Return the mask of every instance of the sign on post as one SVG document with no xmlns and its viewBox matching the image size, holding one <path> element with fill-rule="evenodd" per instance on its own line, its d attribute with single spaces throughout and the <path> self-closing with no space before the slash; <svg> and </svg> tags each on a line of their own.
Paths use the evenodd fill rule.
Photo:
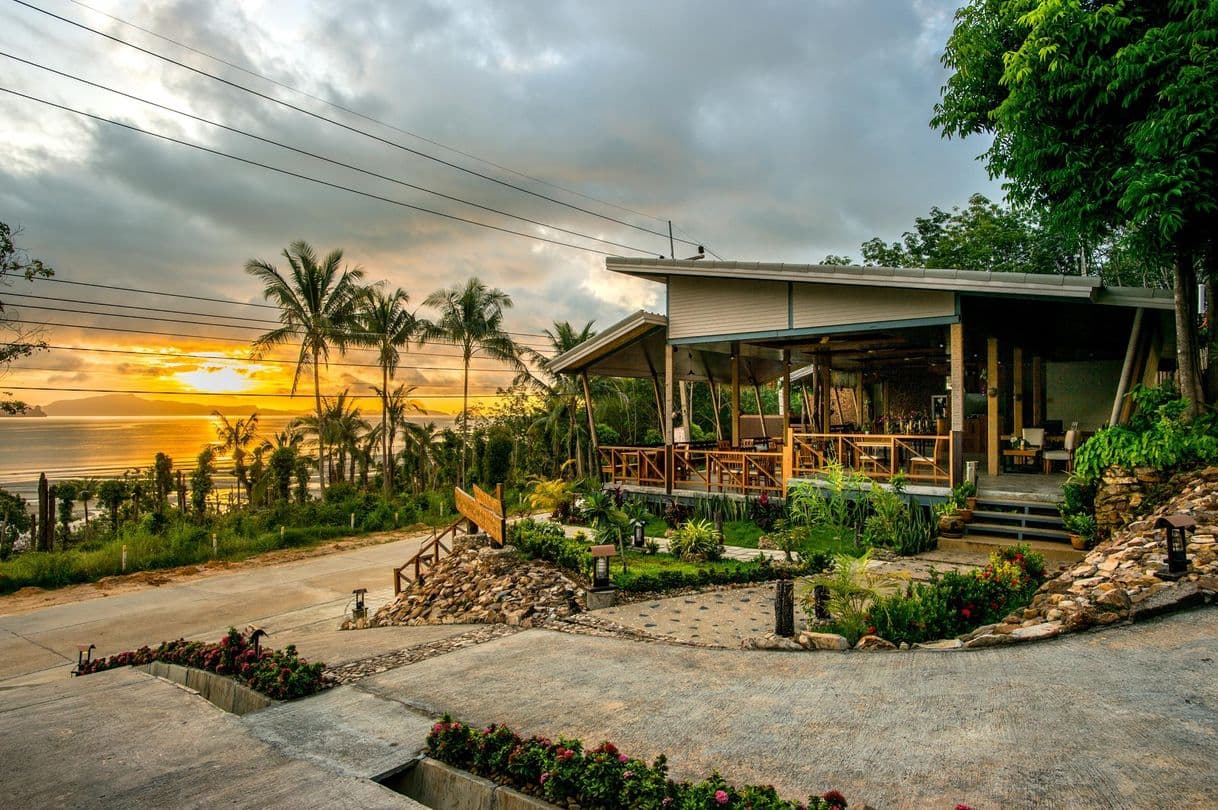
<svg viewBox="0 0 1218 810">
<path fill-rule="evenodd" d="M 506 513 L 502 498 L 502 485 L 496 486 L 496 495 L 488 494 L 475 485 L 473 496 L 458 487 L 454 488 L 455 505 L 459 513 L 477 526 L 491 538 L 498 547 L 505 544 L 507 535 L 506 526 Z"/>
</svg>

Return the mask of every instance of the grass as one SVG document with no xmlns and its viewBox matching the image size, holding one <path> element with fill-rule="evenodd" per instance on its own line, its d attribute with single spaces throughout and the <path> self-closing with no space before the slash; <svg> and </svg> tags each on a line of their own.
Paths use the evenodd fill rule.
<svg viewBox="0 0 1218 810">
<path fill-rule="evenodd" d="M 827 526 L 818 526 L 813 528 L 810 541 L 804 548 L 808 551 L 821 551 L 831 554 L 859 555 L 865 550 L 854 545 L 854 534 L 852 529 Z M 766 533 L 757 524 L 749 520 L 725 521 L 723 528 L 725 545 L 754 549 L 758 547 L 759 538 Z M 652 518 L 646 525 L 645 532 L 648 537 L 663 537 L 668 528 L 667 524 L 660 518 Z"/>
<path fill-rule="evenodd" d="M 0 563 L 0 594 L 10 593 L 25 587 L 57 588 L 73 584 L 95 581 L 104 577 L 124 573 L 122 564 L 123 546 L 127 549 L 126 573 L 196 564 L 214 560 L 238 561 L 273 550 L 314 546 L 335 538 L 360 534 L 345 527 L 321 526 L 285 529 L 281 538 L 278 529 L 249 537 L 225 533 L 218 535 L 216 554 L 212 553 L 211 534 L 206 528 L 184 523 L 173 524 L 162 536 L 139 530 L 124 530 L 115 538 L 94 542 L 64 551 L 22 553 Z"/>
<path fill-rule="evenodd" d="M 685 587 L 732 583 L 760 582 L 772 579 L 774 575 L 772 566 L 750 561 L 744 562 L 729 560 L 694 562 L 684 561 L 670 554 L 660 553 L 649 555 L 630 549 L 625 558 L 625 572 L 622 557 L 611 558 L 611 576 L 614 583 L 619 589 L 629 592 L 649 592 L 666 591 Z"/>
</svg>

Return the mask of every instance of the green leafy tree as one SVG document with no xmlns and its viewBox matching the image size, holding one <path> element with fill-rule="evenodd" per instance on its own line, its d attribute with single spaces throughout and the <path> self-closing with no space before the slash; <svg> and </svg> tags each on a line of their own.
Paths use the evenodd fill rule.
<svg viewBox="0 0 1218 810">
<path fill-rule="evenodd" d="M 238 483 L 237 496 L 237 503 L 240 504 L 241 490 L 244 486 L 247 496 L 247 500 L 251 499 L 251 480 L 246 462 L 248 448 L 256 439 L 259 414 L 256 412 L 247 417 L 230 422 L 220 411 L 216 410 L 212 414 L 221 421 L 216 427 L 217 436 L 221 443 L 219 453 L 231 453 L 233 464 L 233 471 Z"/>
<path fill-rule="evenodd" d="M 350 341 L 350 326 L 360 294 L 359 282 L 364 276 L 363 269 L 342 267 L 342 249 L 333 250 L 319 261 L 313 248 L 305 241 L 295 241 L 282 253 L 290 270 L 285 278 L 273 264 L 253 258 L 245 264 L 245 271 L 263 283 L 263 297 L 279 306 L 281 326 L 264 334 L 255 341 L 253 355 L 255 359 L 273 348 L 298 339 L 300 344 L 291 390 L 294 395 L 305 364 L 311 365 L 316 417 L 320 426 L 324 421 L 320 388 L 320 366 L 328 361 L 332 346 L 342 352 Z M 319 430 L 319 471 L 324 470 L 325 448 L 325 430 Z M 326 486 L 323 472 L 321 483 L 323 494 Z"/>
<path fill-rule="evenodd" d="M 392 445 L 395 429 L 394 419 L 401 416 L 402 388 L 397 389 L 399 396 L 394 404 L 399 413 L 391 413 L 390 405 L 393 394 L 389 387 L 399 365 L 401 351 L 406 348 L 419 330 L 419 323 L 414 314 L 405 309 L 409 299 L 408 293 L 399 288 L 388 294 L 378 286 L 368 288 L 362 297 L 358 308 L 356 339 L 364 345 L 376 348 L 382 375 L 382 385 L 375 390 L 381 400 L 382 409 L 381 438 L 381 456 L 384 497 L 389 498 L 393 491 L 392 473 L 393 469 Z"/>
<path fill-rule="evenodd" d="M 41 278 L 50 278 L 55 272 L 38 259 L 31 259 L 26 251 L 16 246 L 14 238 L 19 231 L 15 231 L 6 223 L 0 221 L 0 287 L 9 287 L 14 278 L 22 278 L 31 282 Z M 40 338 L 38 332 L 14 321 L 0 298 L 0 379 L 7 370 L 11 362 L 46 348 L 46 342 Z M 0 413 L 15 414 L 24 413 L 28 408 L 25 402 L 0 396 Z"/>
<path fill-rule="evenodd" d="M 1212 114 L 1218 98 L 1218 4 L 1205 0 L 1098 3 L 1075 0 L 973 0 L 960 9 L 942 61 L 951 72 L 931 124 L 947 136 L 990 133 L 994 140 L 984 156 L 991 175 L 1006 178 L 1011 201 L 1043 210 L 1050 227 L 1092 243 L 1126 228 L 1147 257 L 1169 262 L 1173 268 L 1178 373 L 1189 416 L 1196 416 L 1203 402 L 1199 369 L 1195 289 L 1198 255 L 1213 263 L 1218 201 L 1218 118 Z"/>
<path fill-rule="evenodd" d="M 191 501 L 192 507 L 197 517 L 202 517 L 206 510 L 207 499 L 214 489 L 215 461 L 215 452 L 212 447 L 208 447 L 201 451 L 197 458 L 197 464 L 191 475 Z"/>
<path fill-rule="evenodd" d="M 576 476 L 584 478 L 586 463 L 596 464 L 595 459 L 586 459 L 581 447 L 587 442 L 591 453 L 590 440 L 583 425 L 582 413 L 585 406 L 581 380 L 572 375 L 555 374 L 551 369 L 553 359 L 594 337 L 593 320 L 576 329 L 569 321 L 554 322 L 553 327 L 543 330 L 550 347 L 545 353 L 529 348 L 522 349 L 522 354 L 535 368 L 523 368 L 514 382 L 539 393 L 544 397 L 544 410 L 535 423 L 550 440 L 555 464 L 554 472 L 560 469 L 566 458 L 576 462 Z M 611 384 L 605 377 L 599 377 L 590 382 L 590 391 L 594 398 L 607 392 Z"/>
<path fill-rule="evenodd" d="M 83 505 L 83 517 L 85 526 L 89 526 L 89 502 L 96 497 L 98 483 L 95 478 L 84 478 L 76 481 L 76 499 Z"/>
<path fill-rule="evenodd" d="M 70 538 L 70 527 L 77 495 L 77 488 L 74 481 L 63 481 L 55 486 L 55 496 L 58 503 L 58 517 L 60 525 L 61 542 L 66 546 Z"/>
<path fill-rule="evenodd" d="M 0 488 L 0 560 L 7 559 L 18 536 L 23 533 L 30 531 L 32 523 L 28 505 L 23 497 Z"/>
<path fill-rule="evenodd" d="M 154 457 L 153 475 L 157 512 L 164 512 L 168 502 L 168 496 L 174 485 L 173 462 L 169 456 L 162 452 L 158 452 Z"/>
<path fill-rule="evenodd" d="M 433 292 L 424 302 L 426 306 L 438 310 L 439 316 L 435 321 L 420 321 L 420 339 L 444 342 L 460 347 L 463 366 L 463 404 L 461 418 L 461 436 L 462 444 L 458 472 L 458 484 L 464 487 L 469 449 L 469 371 L 472 358 L 478 354 L 508 364 L 517 369 L 521 368 L 520 349 L 503 326 L 504 310 L 513 306 L 509 294 L 496 288 L 490 288 L 477 278 L 471 278 L 464 284 Z"/>
<path fill-rule="evenodd" d="M 112 532 L 117 532 L 120 506 L 128 497 L 128 489 L 125 481 L 120 479 L 108 479 L 101 482 L 97 489 L 97 496 L 99 501 L 109 512 Z"/>
</svg>

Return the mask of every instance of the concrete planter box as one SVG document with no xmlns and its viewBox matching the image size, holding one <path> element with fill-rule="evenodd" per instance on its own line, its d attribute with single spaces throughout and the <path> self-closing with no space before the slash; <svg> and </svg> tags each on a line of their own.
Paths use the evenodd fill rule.
<svg viewBox="0 0 1218 810">
<path fill-rule="evenodd" d="M 556 806 L 423 756 L 416 765 L 385 780 L 381 784 L 434 810 L 556 810 Z"/>
<path fill-rule="evenodd" d="M 136 668 L 149 674 L 169 680 L 195 691 L 202 697 L 223 710 L 238 715 L 242 715 L 273 705 L 276 701 L 227 677 L 203 670 L 161 662 L 154 662 Z"/>
</svg>

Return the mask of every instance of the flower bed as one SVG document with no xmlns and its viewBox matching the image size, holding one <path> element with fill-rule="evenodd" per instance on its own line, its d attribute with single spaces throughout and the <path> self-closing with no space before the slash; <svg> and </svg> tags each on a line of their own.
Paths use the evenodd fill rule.
<svg viewBox="0 0 1218 810">
<path fill-rule="evenodd" d="M 631 558 L 628 565 L 636 567 L 628 571 L 612 574 L 612 581 L 619 590 L 629 593 L 648 593 L 714 585 L 760 583 L 820 571 L 825 560 L 819 555 L 812 563 L 802 564 L 774 563 L 768 558 L 760 558 L 754 562 L 683 563 L 667 555 L 655 554 L 645 557 Z M 653 564 L 672 560 L 672 567 L 657 567 Z"/>
<path fill-rule="evenodd" d="M 997 622 L 1014 610 L 1027 605 L 1044 580 L 1044 561 L 1040 555 L 1030 552 L 1027 546 L 1006 547 L 991 555 L 986 568 L 965 572 L 933 573 L 928 583 L 913 583 L 902 593 L 877 597 L 867 612 L 867 633 L 895 643 L 907 642 L 911 644 L 930 640 L 951 638 L 985 625 Z"/>
<path fill-rule="evenodd" d="M 272 699 L 283 700 L 311 695 L 325 687 L 322 678 L 325 664 L 308 662 L 299 658 L 294 645 L 278 650 L 263 649 L 256 651 L 253 645 L 233 627 L 218 643 L 179 640 L 163 642 L 155 649 L 145 646 L 133 651 L 126 651 L 107 658 L 99 658 L 81 666 L 78 674 L 83 675 L 124 666 L 141 666 L 157 661 L 195 668 L 230 677 Z"/>
<path fill-rule="evenodd" d="M 432 729 L 427 739 L 427 754 L 440 761 L 561 806 L 573 803 L 586 810 L 619 808 L 690 810 L 706 808 L 746 808 L 753 810 L 822 810 L 846 808 L 848 803 L 838 791 L 810 797 L 806 804 L 781 799 L 772 786 L 732 786 L 716 773 L 698 783 L 678 782 L 668 779 L 666 760 L 662 755 L 651 764 L 624 754 L 607 741 L 586 752 L 581 742 L 561 739 L 556 742 L 536 737 L 523 739 L 504 726 L 493 725 L 481 730 L 453 720 L 446 714 Z"/>
</svg>

